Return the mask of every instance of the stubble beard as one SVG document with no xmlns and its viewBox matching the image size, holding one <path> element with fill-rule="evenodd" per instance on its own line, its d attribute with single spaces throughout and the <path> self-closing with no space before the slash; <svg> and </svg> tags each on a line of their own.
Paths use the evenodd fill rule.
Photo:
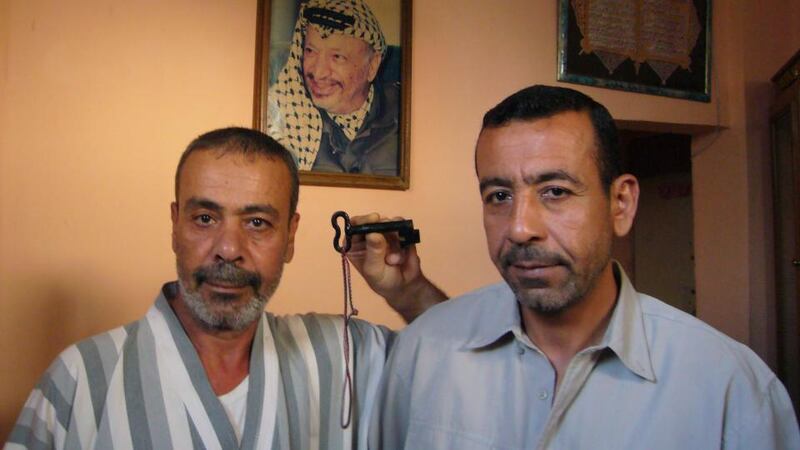
<svg viewBox="0 0 800 450">
<path fill-rule="evenodd" d="M 278 273 L 262 287 L 264 280 L 256 273 L 244 270 L 229 263 L 218 264 L 200 267 L 190 275 L 192 283 L 188 286 L 183 272 L 178 262 L 179 285 L 181 296 L 191 315 L 205 329 L 211 331 L 240 331 L 247 328 L 260 318 L 266 304 L 278 287 L 282 274 L 283 266 L 278 266 Z M 232 283 L 248 284 L 253 288 L 253 294 L 245 303 L 239 306 L 232 304 L 239 299 L 232 296 L 217 294 L 212 295 L 210 299 L 205 299 L 199 291 L 199 286 L 208 279 Z"/>
<path fill-rule="evenodd" d="M 589 263 L 584 270 L 579 270 L 562 255 L 544 250 L 530 245 L 513 247 L 501 256 L 500 263 L 500 270 L 501 274 L 514 293 L 516 298 L 520 305 L 540 314 L 555 316 L 582 302 L 594 287 L 600 275 L 610 261 L 610 239 L 607 244 L 597 247 L 589 255 Z M 520 281 L 515 279 L 507 273 L 507 269 L 514 261 L 530 259 L 559 265 L 568 271 L 566 279 L 560 286 L 551 286 L 544 280 L 528 280 Z"/>
</svg>

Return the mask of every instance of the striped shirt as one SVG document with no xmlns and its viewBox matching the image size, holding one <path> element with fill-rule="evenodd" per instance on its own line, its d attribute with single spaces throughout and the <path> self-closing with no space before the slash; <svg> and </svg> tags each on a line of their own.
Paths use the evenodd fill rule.
<svg viewBox="0 0 800 450">
<path fill-rule="evenodd" d="M 372 408 L 383 366 L 393 335 L 388 329 L 353 319 L 349 325 L 351 371 L 353 378 L 353 418 L 349 427 L 343 430 L 340 425 L 345 367 L 342 342 L 343 322 L 340 316 L 309 314 L 277 317 L 268 313 L 262 314 L 252 346 L 245 422 L 240 444 L 222 405 L 212 389 L 199 357 L 167 301 L 168 283 L 142 320 L 81 341 L 65 349 L 48 369 L 30 395 L 6 444 L 5 449 L 143 449 L 147 448 L 214 449 L 366 449 L 366 423 Z"/>
</svg>

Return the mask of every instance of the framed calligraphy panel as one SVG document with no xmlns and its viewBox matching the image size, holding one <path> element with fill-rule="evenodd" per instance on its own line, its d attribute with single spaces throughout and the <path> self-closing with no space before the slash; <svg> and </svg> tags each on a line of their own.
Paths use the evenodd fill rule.
<svg viewBox="0 0 800 450">
<path fill-rule="evenodd" d="M 559 0 L 558 80 L 601 87 L 708 102 L 710 98 L 710 38 L 711 0 Z"/>
</svg>

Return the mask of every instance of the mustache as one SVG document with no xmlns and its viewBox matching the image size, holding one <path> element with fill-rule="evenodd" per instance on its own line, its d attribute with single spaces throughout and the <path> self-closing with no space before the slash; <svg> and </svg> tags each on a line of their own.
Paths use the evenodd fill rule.
<svg viewBox="0 0 800 450">
<path fill-rule="evenodd" d="M 320 78 L 316 77 L 314 73 L 306 72 L 303 74 L 309 79 L 313 81 L 320 81 Z M 334 83 L 337 85 L 341 85 L 341 81 L 334 79 L 330 77 L 326 77 L 321 80 L 323 80 L 330 83 Z"/>
<path fill-rule="evenodd" d="M 252 286 L 254 290 L 258 291 L 262 283 L 262 278 L 258 273 L 249 271 L 241 268 L 230 262 L 222 262 L 200 267 L 194 271 L 192 275 L 198 286 L 205 282 L 210 282 L 216 284 L 234 285 L 239 287 L 244 286 Z"/>
<path fill-rule="evenodd" d="M 557 253 L 548 251 L 541 248 L 529 245 L 514 245 L 501 255 L 500 261 L 503 267 L 506 268 L 520 262 L 534 262 L 543 265 L 562 265 L 570 268 L 570 262 L 563 256 Z"/>
</svg>

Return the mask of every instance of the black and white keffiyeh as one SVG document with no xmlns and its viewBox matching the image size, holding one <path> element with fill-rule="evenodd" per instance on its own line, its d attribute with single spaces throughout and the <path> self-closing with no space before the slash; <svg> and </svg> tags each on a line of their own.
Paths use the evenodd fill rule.
<svg viewBox="0 0 800 450">
<path fill-rule="evenodd" d="M 314 105 L 304 85 L 302 64 L 303 42 L 306 29 L 309 25 L 313 26 L 325 37 L 337 33 L 362 39 L 383 57 L 386 48 L 385 39 L 379 23 L 364 0 L 310 0 L 301 5 L 298 18 L 294 30 L 290 53 L 286 63 L 268 94 L 269 101 L 267 134 L 278 140 L 294 154 L 300 170 L 311 170 L 318 153 L 322 131 L 322 119 L 319 111 Z M 343 130 L 351 140 L 350 134 L 356 135 Z M 360 112 L 365 116 L 368 109 Z M 371 99 L 373 89 L 369 89 Z"/>
<path fill-rule="evenodd" d="M 361 107 L 352 113 L 344 114 L 338 114 L 328 113 L 331 118 L 341 129 L 348 140 L 352 141 L 364 122 L 371 106 L 374 94 L 374 87 L 370 86 L 368 97 Z"/>
</svg>

